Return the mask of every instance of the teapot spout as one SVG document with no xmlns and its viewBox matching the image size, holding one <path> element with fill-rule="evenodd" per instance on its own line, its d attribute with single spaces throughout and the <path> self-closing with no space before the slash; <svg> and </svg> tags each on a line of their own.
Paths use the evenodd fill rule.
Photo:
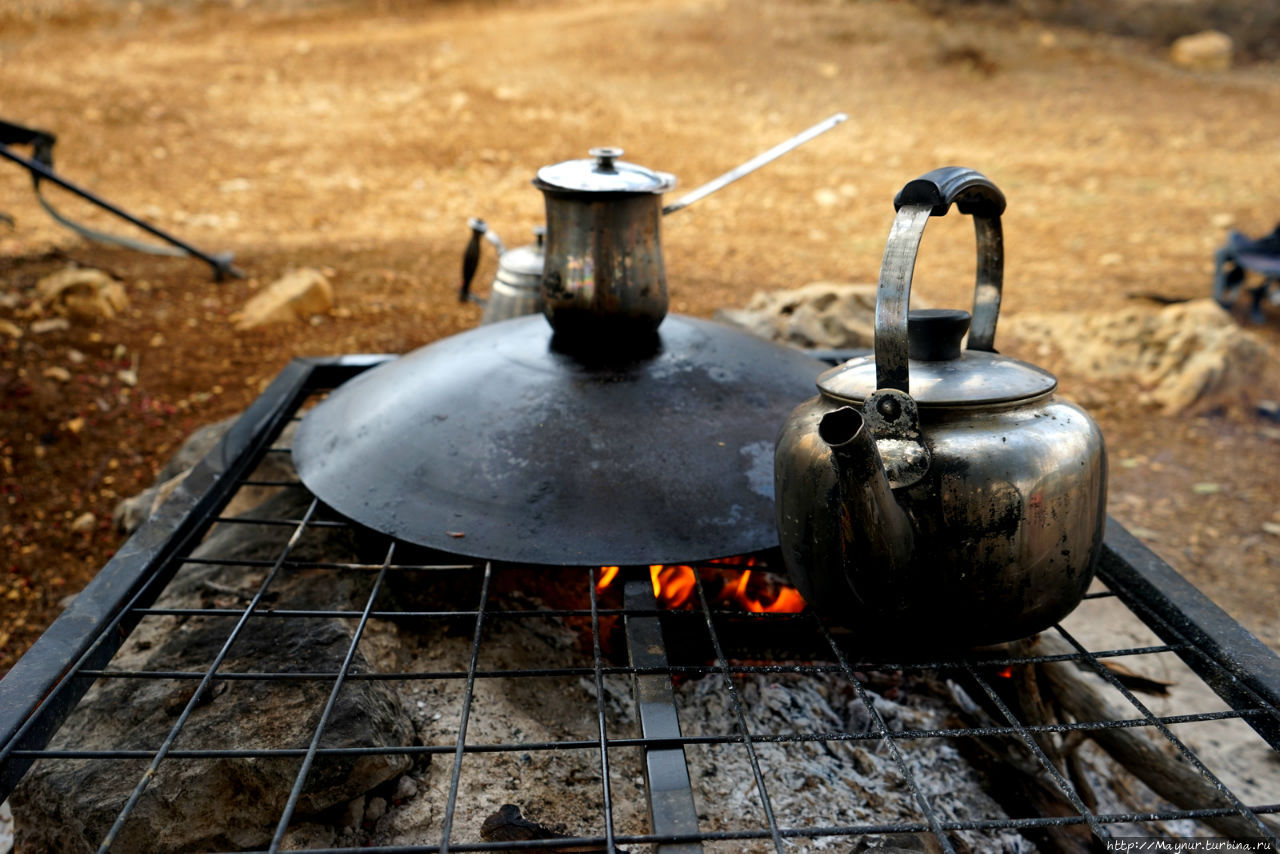
<svg viewBox="0 0 1280 854">
<path fill-rule="evenodd" d="M 861 412 L 851 407 L 842 407 L 823 415 L 818 426 L 818 437 L 829 446 L 835 466 L 840 497 L 841 543 L 850 584 L 860 597 L 866 599 L 883 586 L 893 586 L 901 580 L 893 578 L 910 564 L 914 548 L 913 528 L 908 516 L 893 493 L 875 440 Z"/>
</svg>

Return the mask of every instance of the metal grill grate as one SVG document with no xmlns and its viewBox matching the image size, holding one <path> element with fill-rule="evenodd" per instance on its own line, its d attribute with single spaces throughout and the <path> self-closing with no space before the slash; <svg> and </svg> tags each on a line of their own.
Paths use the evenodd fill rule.
<svg viewBox="0 0 1280 854">
<path fill-rule="evenodd" d="M 624 568 L 620 581 L 599 590 L 600 568 L 549 569 L 460 562 L 357 529 L 331 514 L 294 479 L 255 480 L 251 474 L 264 456 L 289 454 L 272 444 L 308 399 L 379 360 L 295 361 L 173 496 L 162 514 L 141 529 L 0 685 L 0 794 L 7 796 L 33 764 L 104 763 L 132 782 L 106 832 L 89 842 L 105 851 L 125 836 L 163 768 L 178 763 L 285 761 L 290 782 L 264 850 L 298 850 L 289 834 L 325 764 L 390 757 L 432 777 L 435 818 L 409 843 L 360 848 L 379 851 L 590 850 L 801 850 L 909 843 L 943 851 L 994 850 L 1013 836 L 1053 850 L 1064 834 L 1104 839 L 1146 835 L 1241 835 L 1280 850 L 1275 821 L 1280 793 L 1239 775 L 1209 746 L 1224 726 L 1254 752 L 1280 752 L 1280 661 L 1114 523 L 1110 525 L 1100 582 L 1078 611 L 1040 642 L 917 662 L 873 654 L 809 614 L 749 614 L 716 600 L 727 571 L 722 564 L 699 565 L 689 608 L 659 606 L 646 568 Z M 536 754 L 576 756 L 574 781 L 551 781 L 583 793 L 555 838 L 483 839 L 476 809 L 483 788 Z M 1179 799 L 1133 784 L 1142 808 L 1108 807 L 1065 754 L 1084 737 L 1106 745 L 1106 732 L 1143 731 L 1195 779 Z M 163 739 L 151 744 L 85 748 L 63 723 L 86 692 L 124 683 L 182 685 Z M 234 736 L 196 738 L 191 723 L 232 682 L 273 691 L 308 685 L 310 733 L 283 743 L 236 743 Z M 440 711 L 427 730 L 338 747 L 326 741 L 346 692 L 375 683 L 408 699 L 430 695 Z M 877 767 L 906 798 L 891 810 L 844 779 L 825 811 L 798 812 L 787 798 L 797 782 L 788 767 L 797 751 L 879 757 Z M 1034 716 L 1013 684 L 1056 663 L 1089 673 L 1119 714 Z M 590 700 L 584 723 L 562 725 L 542 737 L 495 729 L 486 698 L 515 684 L 521 697 L 581 694 Z M 345 627 L 339 648 L 317 658 L 289 654 L 270 666 L 246 664 L 243 646 L 275 625 L 335 622 Z M 199 645 L 187 667 L 160 670 L 131 666 L 128 644 L 191 626 L 219 626 L 220 643 Z M 387 624 L 429 640 L 447 638 L 465 654 L 449 667 L 422 657 L 375 667 L 368 627 Z M 978 763 L 998 757 L 977 776 L 1001 794 L 958 810 L 956 793 L 930 776 L 929 765 L 940 747 Z M 760 708 L 795 688 L 819 682 L 827 695 L 844 697 L 840 721 L 761 714 Z M 267 556 L 219 555 L 195 547 L 239 527 L 278 528 L 278 549 Z M 228 500 L 253 489 L 283 490 L 297 511 L 283 515 L 222 515 Z M 1138 696 L 1133 674 L 1153 669 L 1176 676 L 1186 709 Z M 497 641 L 518 630 L 554 636 L 533 662 L 504 660 Z M 941 694 L 956 707 L 941 723 L 921 726 L 886 710 L 934 702 Z M 200 576 L 206 595 L 200 605 L 154 605 L 162 590 Z M 705 785 L 717 768 L 742 769 L 729 785 L 742 803 L 729 808 Z M 1018 796 L 1034 778 L 1046 782 L 1055 808 L 1043 811 Z M 331 558 L 321 551 L 333 536 L 347 537 L 362 559 Z M 716 722 L 690 716 L 694 694 L 724 711 Z M 509 798 L 519 803 L 529 782 L 515 775 Z M 999 782 L 1017 764 L 1020 783 Z"/>
</svg>

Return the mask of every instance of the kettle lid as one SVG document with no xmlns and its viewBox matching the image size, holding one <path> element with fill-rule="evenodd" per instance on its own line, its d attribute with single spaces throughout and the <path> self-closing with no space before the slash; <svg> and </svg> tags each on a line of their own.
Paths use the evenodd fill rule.
<svg viewBox="0 0 1280 854">
<path fill-rule="evenodd" d="M 635 164 L 618 160 L 624 152 L 621 148 L 590 148 L 591 158 L 567 161 L 543 167 L 538 171 L 534 183 L 540 190 L 580 193 L 641 193 L 662 194 L 674 188 L 678 182 L 674 175 L 657 171 Z"/>
<path fill-rule="evenodd" d="M 962 349 L 960 345 L 969 325 L 970 315 L 966 311 L 942 309 L 938 310 L 913 310 L 908 315 L 908 333 L 910 394 L 922 408 L 990 405 L 1028 400 L 1051 393 L 1057 386 L 1057 378 L 1044 369 L 994 352 Z M 846 402 L 861 403 L 877 390 L 877 374 L 874 354 L 854 358 L 819 375 L 816 385 L 823 394 Z"/>
<path fill-rule="evenodd" d="M 539 281 L 543 275 L 545 264 L 545 248 L 544 243 L 546 230 L 545 226 L 537 226 L 533 228 L 534 243 L 507 250 L 499 258 L 500 271 L 519 277 Z"/>
</svg>

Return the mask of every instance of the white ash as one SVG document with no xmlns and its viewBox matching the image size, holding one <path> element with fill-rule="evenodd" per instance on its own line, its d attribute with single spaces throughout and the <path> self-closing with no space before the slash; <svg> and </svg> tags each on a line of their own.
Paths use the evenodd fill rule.
<svg viewBox="0 0 1280 854">
<path fill-rule="evenodd" d="M 821 741 L 755 745 L 771 804 L 780 826 L 800 827 L 922 822 L 921 813 L 886 744 L 871 738 L 864 741 Z M 569 836 L 604 835 L 599 755 L 594 751 L 530 751 L 468 756 L 463 763 L 453 827 L 453 841 L 478 841 L 481 822 L 505 803 L 517 803 L 524 815 Z M 538 679 L 478 680 L 467 743 L 506 743 L 595 738 L 597 704 L 594 678 L 582 677 L 551 690 Z M 734 681 L 752 733 L 870 732 L 872 716 L 841 676 L 807 674 L 800 677 L 747 675 Z M 689 745 L 686 752 L 702 832 L 766 828 L 749 759 L 741 744 Z M 982 781 L 945 739 L 924 739 L 906 746 L 907 763 L 941 819 L 1004 819 L 1003 810 L 982 791 Z M 380 846 L 418 843 L 439 833 L 454 763 L 451 755 L 437 755 L 418 782 L 418 797 L 390 810 L 366 841 Z M 736 717 L 721 675 L 710 675 L 679 684 L 674 695 L 684 736 L 723 735 L 737 732 Z M 465 685 L 462 680 L 435 680 L 406 686 L 421 737 L 426 744 L 452 744 Z M 639 750 L 610 751 L 615 834 L 649 833 Z M 524 632 L 511 620 L 506 631 L 485 638 L 486 650 L 512 668 L 537 667 L 580 641 L 571 630 Z M 951 708 L 928 695 L 897 703 L 868 691 L 877 711 L 893 731 L 941 728 Z M 464 670 L 470 655 L 470 637 L 424 636 L 410 670 Z M 609 738 L 636 736 L 634 702 L 629 679 L 607 676 L 603 706 Z M 973 851 L 1032 852 L 1035 846 L 1013 831 L 987 833 L 961 832 L 952 837 Z M 819 850 L 848 847 L 848 836 L 789 839 L 788 848 Z M 737 850 L 772 850 L 772 839 L 733 841 Z M 892 844 L 894 836 L 884 836 L 875 841 Z"/>
<path fill-rule="evenodd" d="M 204 699 L 193 699 L 194 680 L 117 678 L 97 680 L 49 743 L 54 750 L 156 749 L 170 734 L 180 713 L 187 712 L 175 749 L 266 748 L 306 745 L 315 731 L 331 687 L 322 680 L 215 679 Z M 158 765 L 116 839 L 116 849 L 161 852 L 259 847 L 269 842 L 293 786 L 299 763 L 287 757 L 219 757 L 196 760 L 167 758 Z M 86 759 L 45 759 L 35 764 L 12 794 L 20 850 L 94 851 L 144 772 L 146 762 L 112 763 Z M 288 620 L 260 617 L 244 621 L 235 642 L 224 650 L 219 672 L 336 672 L 352 639 L 352 622 L 334 617 Z M 143 618 L 111 662 L 114 669 L 161 672 L 204 671 L 225 645 L 230 626 L 217 618 L 167 615 Z M 330 708 L 320 746 L 336 748 L 403 744 L 414 731 L 397 695 L 376 680 L 347 682 Z M 294 542 L 288 525 L 218 524 L 191 557 L 266 562 L 293 541 L 292 556 L 303 562 L 331 558 L 354 560 L 348 533 L 342 528 L 318 528 Z M 316 758 L 294 811 L 299 822 L 315 823 L 359 794 L 392 783 L 411 765 L 406 757 L 393 754 Z M 263 579 L 263 568 L 196 562 L 183 567 L 155 603 L 161 608 L 242 608 Z M 301 609 L 354 608 L 367 599 L 372 579 L 366 575 L 302 568 L 281 572 L 270 588 L 280 601 Z M 310 500 L 293 489 L 273 496 L 257 508 L 262 518 L 298 519 Z M 385 646 L 375 627 L 352 660 L 353 667 L 366 670 L 385 668 Z"/>
<path fill-rule="evenodd" d="M 564 835 L 599 836 L 605 835 L 599 749 L 529 750 L 466 754 L 462 762 L 450 834 L 453 842 L 481 842 L 480 829 L 485 819 L 507 803 L 517 804 L 526 816 Z M 598 742 L 594 681 L 579 678 L 503 677 L 476 679 L 466 735 L 467 744 L 528 744 L 571 741 Z M 413 796 L 393 803 L 368 832 L 346 834 L 339 839 L 341 844 L 409 845 L 440 839 L 452 782 L 454 752 L 436 754 L 412 783 Z M 505 669 L 531 669 L 562 661 L 580 641 L 579 635 L 565 626 L 543 622 L 534 630 L 515 619 L 493 620 L 482 644 L 484 659 Z M 453 746 L 456 740 L 467 681 L 459 678 L 401 682 L 402 697 L 424 745 Z M 611 750 L 610 756 L 614 833 L 639 834 L 647 832 L 648 823 L 639 750 Z M 403 666 L 407 671 L 467 673 L 474 640 L 468 631 L 445 632 L 439 624 L 430 625 Z M 605 722 L 611 737 L 637 735 L 627 680 L 607 676 Z M 363 824 L 371 823 L 367 805 Z"/>
<path fill-rule="evenodd" d="M 790 828 L 924 822 L 918 802 L 903 778 L 889 745 L 881 738 L 863 740 L 756 743 L 754 748 L 777 824 Z M 753 734 L 875 733 L 874 719 L 850 683 L 836 675 L 747 674 L 733 680 L 748 730 Z M 763 812 L 748 752 L 740 745 L 709 748 L 690 746 L 687 753 L 704 831 L 764 827 Z M 940 819 L 962 820 L 1006 817 L 998 804 L 982 791 L 982 781 L 946 738 L 927 738 L 902 746 L 907 766 Z M 686 735 L 723 734 L 736 715 L 722 676 L 713 675 L 682 685 L 676 694 Z M 891 731 L 941 729 L 951 709 L 938 699 L 921 694 L 897 703 L 867 690 L 876 710 Z M 965 831 L 954 836 L 977 852 L 1033 852 L 1035 847 L 1014 831 L 979 833 Z M 796 841 L 808 851 L 848 847 L 849 837 L 821 836 Z M 772 849 L 771 840 L 760 840 L 758 850 Z M 881 843 L 894 845 L 894 836 L 884 836 Z"/>
</svg>

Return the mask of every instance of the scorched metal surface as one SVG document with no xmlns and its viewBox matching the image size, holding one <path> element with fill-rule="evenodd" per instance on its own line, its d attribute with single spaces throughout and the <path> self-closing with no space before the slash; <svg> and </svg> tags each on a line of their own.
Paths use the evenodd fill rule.
<svg viewBox="0 0 1280 854">
<path fill-rule="evenodd" d="M 675 563 L 757 551 L 777 545 L 773 503 L 773 447 L 779 425 L 798 402 L 811 395 L 823 362 L 717 323 L 670 314 L 642 353 L 633 347 L 563 350 L 543 316 L 533 316 L 481 327 L 435 343 L 367 372 L 338 388 L 302 420 L 294 449 L 301 480 L 324 502 L 359 523 L 409 542 L 471 556 L 533 564 L 586 565 Z"/>
</svg>

